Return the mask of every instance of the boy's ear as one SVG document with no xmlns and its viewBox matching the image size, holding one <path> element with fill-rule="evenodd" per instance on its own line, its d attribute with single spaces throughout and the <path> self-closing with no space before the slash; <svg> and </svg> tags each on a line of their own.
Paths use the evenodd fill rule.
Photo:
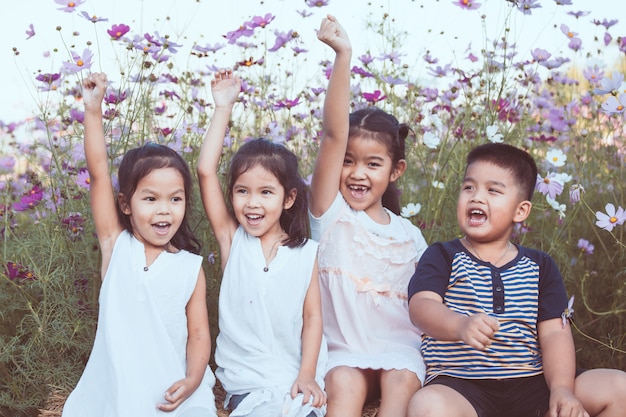
<svg viewBox="0 0 626 417">
<path fill-rule="evenodd" d="M 406 160 L 402 159 L 398 161 L 391 174 L 390 182 L 394 182 L 395 181 L 403 175 L 406 170 L 407 166 Z"/>
<path fill-rule="evenodd" d="M 118 203 L 122 212 L 127 215 L 131 214 L 130 206 L 129 205 L 126 201 L 126 199 L 123 193 L 118 193 Z"/>
<path fill-rule="evenodd" d="M 532 204 L 529 200 L 524 200 L 518 204 L 513 221 L 516 223 L 520 223 L 526 220 L 530 214 L 532 208 Z"/>
<path fill-rule="evenodd" d="M 297 190 L 294 188 L 289 191 L 285 196 L 283 207 L 284 210 L 287 210 L 291 208 L 295 202 L 297 195 Z"/>
</svg>

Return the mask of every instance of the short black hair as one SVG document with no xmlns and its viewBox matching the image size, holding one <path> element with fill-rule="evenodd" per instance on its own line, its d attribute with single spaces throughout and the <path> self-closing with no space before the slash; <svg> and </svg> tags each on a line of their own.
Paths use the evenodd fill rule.
<svg viewBox="0 0 626 417">
<path fill-rule="evenodd" d="M 510 171 L 517 180 L 520 187 L 528 201 L 531 201 L 533 196 L 536 185 L 538 169 L 534 160 L 530 154 L 524 150 L 508 144 L 500 143 L 487 143 L 478 146 L 471 150 L 467 157 L 466 164 L 466 168 L 473 163 L 478 162 L 487 162 Z"/>
</svg>

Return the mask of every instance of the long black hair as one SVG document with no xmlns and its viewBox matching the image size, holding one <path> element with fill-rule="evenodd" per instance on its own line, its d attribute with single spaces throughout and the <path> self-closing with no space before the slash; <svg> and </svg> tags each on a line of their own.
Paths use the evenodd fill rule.
<svg viewBox="0 0 626 417">
<path fill-rule="evenodd" d="M 228 176 L 228 190 L 229 200 L 232 201 L 232 193 L 233 187 L 240 175 L 258 165 L 275 176 L 285 191 L 285 196 L 292 190 L 297 191 L 293 205 L 288 209 L 283 210 L 280 217 L 280 224 L 287 234 L 288 238 L 284 245 L 292 248 L 304 245 L 310 234 L 310 229 L 307 210 L 308 206 L 306 185 L 298 170 L 298 162 L 295 154 L 282 145 L 263 138 L 259 138 L 248 141 L 240 147 L 231 160 Z"/>
<path fill-rule="evenodd" d="M 386 147 L 392 160 L 392 169 L 396 169 L 398 162 L 405 159 L 405 140 L 409 132 L 409 128 L 407 124 L 401 123 L 392 115 L 376 107 L 368 107 L 356 111 L 350 114 L 349 119 L 349 138 L 356 136 L 372 139 L 380 143 Z M 382 205 L 399 216 L 401 210 L 399 192 L 394 182 L 390 182 L 382 197 Z"/>
<path fill-rule="evenodd" d="M 155 169 L 168 168 L 173 168 L 180 173 L 183 178 L 186 208 L 181 224 L 171 240 L 171 244 L 178 249 L 183 249 L 199 255 L 201 248 L 201 243 L 195 236 L 188 222 L 188 214 L 191 210 L 192 191 L 192 177 L 188 165 L 178 153 L 169 147 L 155 143 L 150 142 L 130 150 L 124 155 L 118 170 L 119 191 L 123 196 L 125 202 L 129 203 L 141 179 L 147 176 Z M 133 232 L 130 216 L 123 212 L 119 202 L 116 198 L 116 206 L 119 220 L 124 228 L 131 233 Z"/>
</svg>

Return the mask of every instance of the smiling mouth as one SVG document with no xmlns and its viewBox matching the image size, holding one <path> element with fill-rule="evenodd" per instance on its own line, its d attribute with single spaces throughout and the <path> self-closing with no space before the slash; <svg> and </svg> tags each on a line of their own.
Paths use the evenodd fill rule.
<svg viewBox="0 0 626 417">
<path fill-rule="evenodd" d="M 369 189 L 368 187 L 364 186 L 353 185 L 349 185 L 347 188 L 354 197 L 361 197 L 365 195 Z"/>
<path fill-rule="evenodd" d="M 158 232 L 162 233 L 166 233 L 168 230 L 170 226 L 170 223 L 164 222 L 158 222 L 153 224 L 153 229 L 154 227 L 157 231 Z"/>
<path fill-rule="evenodd" d="M 482 210 L 477 209 L 473 209 L 469 211 L 469 223 L 472 225 L 480 225 L 485 223 L 487 219 L 487 217 L 484 211 Z"/>
</svg>

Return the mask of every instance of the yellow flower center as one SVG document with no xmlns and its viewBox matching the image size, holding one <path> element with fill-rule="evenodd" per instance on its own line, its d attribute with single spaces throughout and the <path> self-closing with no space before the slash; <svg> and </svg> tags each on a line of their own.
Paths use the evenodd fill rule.
<svg viewBox="0 0 626 417">
<path fill-rule="evenodd" d="M 618 219 L 614 216 L 609 219 L 610 223 L 617 223 Z"/>
</svg>

